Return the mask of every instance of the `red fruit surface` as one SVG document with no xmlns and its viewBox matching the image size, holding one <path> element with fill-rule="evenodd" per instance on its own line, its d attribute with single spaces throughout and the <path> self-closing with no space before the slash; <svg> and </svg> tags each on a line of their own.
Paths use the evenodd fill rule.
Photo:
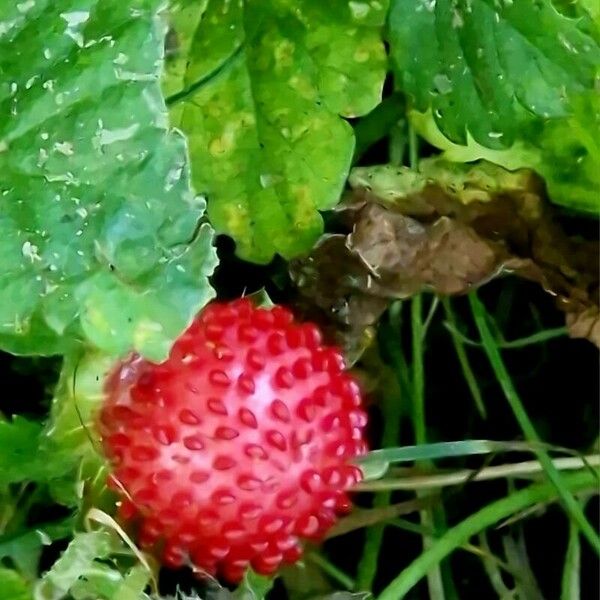
<svg viewBox="0 0 600 600">
<path fill-rule="evenodd" d="M 134 357 L 119 366 L 106 383 L 107 396 L 100 413 L 99 426 L 106 453 L 114 465 L 111 486 L 122 495 L 120 515 L 139 523 L 138 543 L 161 552 L 164 565 L 175 567 L 190 563 L 199 569 L 236 583 L 250 565 L 260 574 L 274 573 L 282 563 L 295 562 L 301 554 L 300 539 L 319 539 L 350 504 L 345 490 L 361 479 L 361 471 L 349 461 L 367 450 L 362 436 L 366 420 L 358 384 L 345 370 L 343 357 L 337 349 L 323 345 L 316 325 L 295 323 L 292 314 L 282 307 L 256 308 L 247 300 L 209 304 L 175 344 L 167 361 L 158 365 Z"/>
</svg>

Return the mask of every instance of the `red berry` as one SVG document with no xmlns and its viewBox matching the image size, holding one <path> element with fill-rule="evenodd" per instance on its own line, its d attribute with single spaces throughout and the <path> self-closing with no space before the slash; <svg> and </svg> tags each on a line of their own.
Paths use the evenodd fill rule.
<svg viewBox="0 0 600 600">
<path fill-rule="evenodd" d="M 118 367 L 106 383 L 107 396 L 98 421 L 106 453 L 115 466 L 110 485 L 122 497 L 120 518 L 139 520 L 139 543 L 144 547 L 162 548 L 163 563 L 174 568 L 191 561 L 201 572 L 216 573 L 235 583 L 249 566 L 264 574 L 274 573 L 282 563 L 296 562 L 301 553 L 299 538 L 318 539 L 350 505 L 345 490 L 360 480 L 362 473 L 350 461 L 367 450 L 361 434 L 367 420 L 360 406 L 360 391 L 353 377 L 343 372 L 344 362 L 340 350 L 322 345 L 320 331 L 312 324 L 297 324 L 287 308 L 258 309 L 245 299 L 229 303 L 214 303 L 206 307 L 174 345 L 168 359 L 159 366 L 135 356 Z"/>
</svg>

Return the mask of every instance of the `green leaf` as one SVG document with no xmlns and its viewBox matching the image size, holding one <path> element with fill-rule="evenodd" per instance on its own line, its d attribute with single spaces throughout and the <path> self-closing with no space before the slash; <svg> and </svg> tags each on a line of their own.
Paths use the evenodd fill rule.
<svg viewBox="0 0 600 600">
<path fill-rule="evenodd" d="M 553 0 L 554 6 L 561 12 L 566 15 L 574 17 L 583 17 L 590 18 L 596 21 L 596 23 L 600 24 L 600 2 L 597 0 Z"/>
<path fill-rule="evenodd" d="M 149 597 L 142 592 L 147 586 L 150 579 L 150 575 L 147 569 L 142 565 L 135 565 L 127 574 L 124 579 L 115 592 L 111 600 L 148 600 Z"/>
<path fill-rule="evenodd" d="M 274 581 L 272 577 L 261 576 L 252 571 L 247 571 L 241 584 L 231 597 L 237 600 L 264 600 L 273 585 Z"/>
<path fill-rule="evenodd" d="M 389 36 L 397 85 L 411 97 L 417 110 L 424 111 L 431 108 L 436 122 L 444 135 L 455 143 L 466 144 L 469 133 L 475 141 L 485 146 L 498 149 L 508 147 L 519 137 L 524 125 L 534 119 L 561 117 L 569 113 L 571 95 L 593 88 L 600 61 L 599 32 L 589 19 L 570 19 L 556 11 L 550 0 L 513 0 L 506 2 L 491 0 L 440 0 L 434 1 L 392 0 L 389 22 Z"/>
<path fill-rule="evenodd" d="M 35 595 L 36 600 L 59 600 L 67 595 L 72 586 L 83 576 L 94 572 L 102 563 L 95 563 L 96 559 L 108 558 L 113 548 L 112 538 L 107 531 L 96 531 L 86 533 L 77 533 L 65 551 L 52 567 L 41 579 L 36 586 Z"/>
<path fill-rule="evenodd" d="M 471 162 L 482 159 L 510 170 L 515 170 L 528 165 L 539 164 L 539 151 L 520 139 L 514 142 L 510 148 L 500 149 L 493 149 L 477 143 L 468 131 L 464 145 L 452 142 L 440 130 L 434 118 L 431 109 L 423 113 L 412 109 L 409 113 L 410 121 L 417 133 L 432 145 L 443 151 L 443 159 L 452 162 L 462 163 Z"/>
<path fill-rule="evenodd" d="M 580 0 L 577 5 L 580 9 L 580 15 L 583 11 L 587 11 L 587 12 L 597 25 L 600 25 L 600 2 L 597 0 Z"/>
<path fill-rule="evenodd" d="M 37 578 L 39 561 L 44 544 L 44 540 L 45 536 L 41 532 L 35 531 L 29 531 L 22 535 L 4 535 L 0 536 L 0 559 L 14 566 L 22 576 L 30 580 Z"/>
<path fill-rule="evenodd" d="M 39 423 L 28 421 L 21 417 L 16 417 L 11 421 L 0 422 L 0 481 L 0 485 L 28 481 L 48 481 L 64 473 L 70 462 L 67 454 L 59 452 L 47 452 L 42 446 L 42 427 Z"/>
<path fill-rule="evenodd" d="M 71 343 L 84 337 L 107 352 L 120 354 L 132 347 L 153 359 L 164 358 L 172 341 L 213 294 L 206 280 L 216 263 L 210 226 L 200 224 L 205 202 L 190 190 L 185 139 L 168 130 L 168 119 L 159 84 L 164 30 L 157 16 L 160 0 L 138 0 L 107 5 L 97 0 L 42 0 L 22 3 L 3 2 L 0 6 L 0 114 L 5 115 L 0 122 L 0 256 L 0 346 L 12 352 L 38 354 L 63 353 Z"/>
<path fill-rule="evenodd" d="M 111 600 L 117 588 L 122 580 L 121 574 L 116 570 L 105 564 L 98 563 L 94 565 L 93 569 L 88 569 L 72 586 L 69 591 L 69 599 L 78 600 L 96 600 L 100 598 L 103 600 Z"/>
<path fill-rule="evenodd" d="M 37 444 L 41 431 L 41 425 L 26 420 L 21 417 L 16 417 L 11 421 L 0 422 L 0 446 L 3 450 L 0 454 L 0 484 L 4 485 L 29 479 L 36 479 L 44 474 L 40 469 L 40 463 L 36 460 Z"/>
<path fill-rule="evenodd" d="M 573 113 L 565 118 L 547 122 L 536 132 L 532 132 L 533 145 L 539 149 L 540 156 L 538 164 L 525 165 L 536 169 L 545 179 L 551 200 L 566 207 L 582 211 L 598 214 L 600 209 L 600 94 L 595 91 L 576 97 L 573 102 Z"/>
<path fill-rule="evenodd" d="M 29 586 L 23 578 L 15 571 L 10 569 L 0 568 L 0 598 L 7 600 L 32 600 L 33 597 Z"/>
<path fill-rule="evenodd" d="M 57 540 L 63 539 L 71 535 L 74 523 L 72 516 L 60 521 L 38 525 L 28 529 L 6 533 L 0 536 L 0 560 L 9 559 L 24 577 L 30 580 L 37 578 L 39 560 L 43 547 Z"/>
<path fill-rule="evenodd" d="M 523 139 L 515 142 L 511 148 L 500 150 L 487 148 L 477 143 L 469 136 L 465 146 L 456 144 L 445 138 L 438 128 L 430 112 L 426 113 L 411 112 L 410 118 L 419 133 L 430 143 L 443 151 L 443 158 L 448 161 L 459 162 L 470 162 L 483 159 L 511 170 L 529 168 L 538 172 L 545 180 L 550 200 L 568 208 L 597 214 L 600 210 L 600 141 L 600 94 L 594 91 L 572 97 L 572 114 L 565 117 L 532 124 L 521 132 Z"/>
<path fill-rule="evenodd" d="M 213 0 L 204 3 L 188 0 L 180 4 L 182 10 L 171 15 L 175 53 L 168 63 L 165 83 L 172 122 L 188 135 L 195 187 L 208 196 L 208 213 L 215 228 L 234 237 L 239 256 L 258 262 L 268 262 L 276 252 L 289 259 L 311 248 L 324 226 L 318 211 L 331 208 L 338 202 L 352 159 L 355 140 L 350 125 L 342 118 L 363 115 L 378 105 L 385 75 L 386 57 L 380 33 L 387 9 L 386 3 L 308 0 L 300 4 L 286 0 L 264 2 Z"/>
</svg>

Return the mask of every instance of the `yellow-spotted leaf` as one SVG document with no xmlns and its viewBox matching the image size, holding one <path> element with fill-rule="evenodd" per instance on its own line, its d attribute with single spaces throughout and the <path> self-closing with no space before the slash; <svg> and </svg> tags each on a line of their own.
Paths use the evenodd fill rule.
<svg viewBox="0 0 600 600">
<path fill-rule="evenodd" d="M 288 259 L 309 249 L 322 231 L 321 211 L 337 204 L 353 157 L 354 139 L 352 129 L 344 118 L 367 114 L 380 100 L 386 64 L 381 32 L 387 8 L 386 2 L 304 1 L 209 0 L 202 2 L 187 0 L 172 7 L 165 86 L 173 124 L 186 133 L 189 141 L 194 186 L 208 197 L 208 215 L 216 231 L 229 234 L 235 239 L 239 256 L 258 262 L 268 262 L 277 252 Z"/>
</svg>

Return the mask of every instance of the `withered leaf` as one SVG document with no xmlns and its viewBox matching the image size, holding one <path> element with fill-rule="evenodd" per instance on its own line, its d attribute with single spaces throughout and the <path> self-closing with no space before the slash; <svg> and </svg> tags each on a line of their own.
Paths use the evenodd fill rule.
<svg viewBox="0 0 600 600">
<path fill-rule="evenodd" d="M 324 236 L 309 256 L 291 263 L 290 272 L 307 308 L 325 317 L 352 355 L 360 351 L 364 331 L 376 322 L 391 300 L 405 298 L 426 290 L 443 295 L 464 294 L 502 274 L 512 274 L 537 282 L 556 298 L 558 306 L 567 314 L 567 324 L 573 337 L 587 337 L 600 346 L 600 324 L 598 308 L 599 250 L 598 240 L 589 241 L 568 236 L 553 218 L 552 209 L 546 201 L 543 182 L 530 170 L 511 172 L 485 162 L 474 165 L 447 163 L 439 159 L 422 160 L 419 172 L 403 167 L 383 166 L 355 169 L 350 178 L 352 189 L 338 209 L 348 233 Z"/>
<path fill-rule="evenodd" d="M 600 312 L 598 306 L 591 306 L 591 307 L 578 313 L 576 312 L 567 313 L 567 325 L 571 337 L 578 338 L 586 338 L 592 341 L 600 348 Z"/>
<path fill-rule="evenodd" d="M 359 256 L 386 296 L 391 297 L 408 297 L 428 287 L 440 294 L 459 294 L 484 279 L 498 267 L 499 258 L 498 253 L 470 227 L 460 221 L 443 216 L 429 224 L 390 210 L 377 203 L 366 203 L 352 233 L 348 235 L 346 243 L 348 248 Z"/>
</svg>

